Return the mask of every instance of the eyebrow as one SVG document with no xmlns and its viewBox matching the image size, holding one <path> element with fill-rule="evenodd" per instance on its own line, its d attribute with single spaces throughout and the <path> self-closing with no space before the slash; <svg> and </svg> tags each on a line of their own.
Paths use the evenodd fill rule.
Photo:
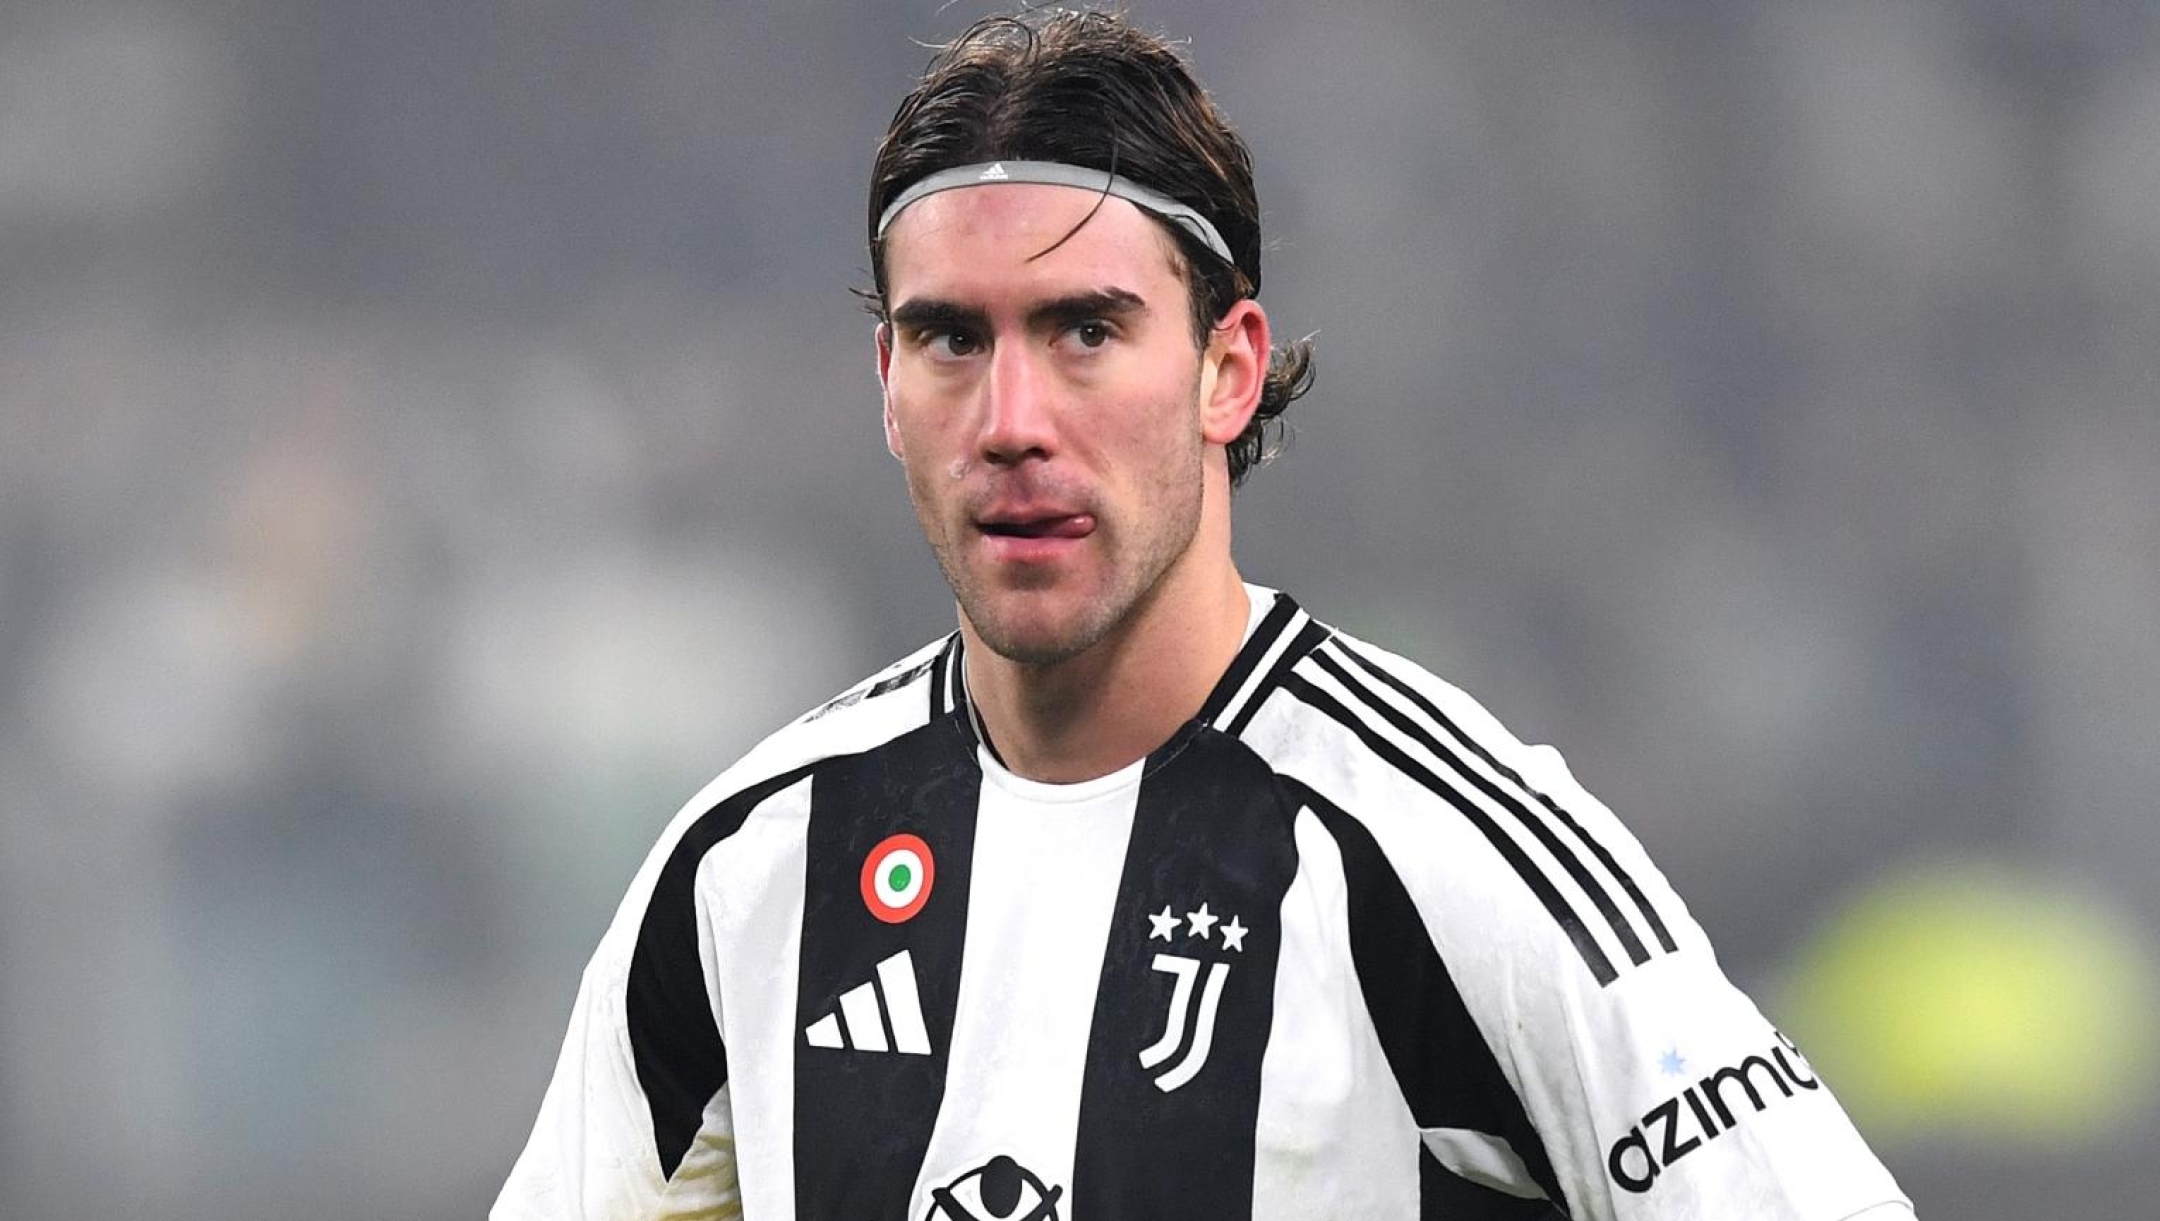
<svg viewBox="0 0 2160 1221">
<path fill-rule="evenodd" d="M 1027 319 L 1031 327 L 1063 324 L 1095 318 L 1117 319 L 1148 312 L 1144 298 L 1126 289 L 1113 287 L 1061 296 L 1037 303 L 1028 310 Z M 987 314 L 978 308 L 940 299 L 911 299 L 892 309 L 891 320 L 895 326 L 909 330 L 941 328 L 988 330 Z"/>
<path fill-rule="evenodd" d="M 1038 304 L 1029 310 L 1028 319 L 1031 324 L 1063 324 L 1095 318 L 1118 319 L 1147 312 L 1146 302 L 1137 294 L 1122 288 L 1111 287 L 1052 299 Z"/>
<path fill-rule="evenodd" d="M 987 316 L 980 310 L 945 301 L 932 299 L 911 299 L 891 310 L 890 321 L 897 328 L 910 331 L 931 330 L 987 330 Z"/>
</svg>

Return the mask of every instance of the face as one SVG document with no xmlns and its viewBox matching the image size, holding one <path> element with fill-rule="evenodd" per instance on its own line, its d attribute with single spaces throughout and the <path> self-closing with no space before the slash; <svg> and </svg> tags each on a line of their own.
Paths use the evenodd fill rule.
<svg viewBox="0 0 2160 1221">
<path fill-rule="evenodd" d="M 912 205 L 887 231 L 886 262 L 890 322 L 878 332 L 888 445 L 905 467 L 911 501 L 965 618 L 989 649 L 1019 662 L 1050 663 L 1077 656 L 1149 607 L 1190 556 L 1202 521 L 1210 447 L 1234 438 L 1251 411 L 1236 368 L 1225 385 L 1226 352 L 1251 339 L 1245 326 L 1198 348 L 1190 326 L 1187 290 L 1170 241 L 1155 222 L 1125 200 L 1104 198 L 1092 219 L 1058 244 L 1099 201 L 1095 192 L 1047 185 L 996 185 L 944 191 Z"/>
</svg>

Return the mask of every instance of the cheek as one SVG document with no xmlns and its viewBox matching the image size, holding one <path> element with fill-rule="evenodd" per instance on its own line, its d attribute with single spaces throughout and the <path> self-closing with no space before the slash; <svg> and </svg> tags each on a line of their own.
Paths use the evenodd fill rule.
<svg viewBox="0 0 2160 1221">
<path fill-rule="evenodd" d="M 932 456 L 951 443 L 960 424 L 961 405 L 949 388 L 935 384 L 923 385 L 917 379 L 904 376 L 896 364 L 893 376 L 887 383 L 884 399 L 884 423 L 889 443 L 898 451 L 917 457 Z"/>
<path fill-rule="evenodd" d="M 922 436 L 911 433 L 908 438 L 911 447 L 900 457 L 910 502 L 923 529 L 934 537 L 948 533 L 950 523 L 960 504 L 964 486 L 962 480 L 955 478 L 955 464 L 950 458 L 941 456 L 933 445 L 926 445 Z"/>
<path fill-rule="evenodd" d="M 935 482 L 932 477 L 928 466 L 919 455 L 901 458 L 910 496 L 920 508 L 932 502 L 936 491 Z"/>
</svg>

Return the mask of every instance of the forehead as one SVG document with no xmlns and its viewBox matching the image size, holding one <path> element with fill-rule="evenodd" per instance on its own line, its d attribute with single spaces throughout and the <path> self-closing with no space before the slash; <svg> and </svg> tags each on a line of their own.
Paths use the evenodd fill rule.
<svg viewBox="0 0 2160 1221">
<path fill-rule="evenodd" d="M 1003 296 L 1120 287 L 1150 300 L 1183 289 L 1182 264 L 1175 244 L 1160 223 L 1126 200 L 1079 188 L 1041 184 L 986 184 L 943 191 L 923 198 L 897 216 L 885 235 L 884 257 L 889 301 L 896 303 L 912 297 L 988 301 Z"/>
</svg>

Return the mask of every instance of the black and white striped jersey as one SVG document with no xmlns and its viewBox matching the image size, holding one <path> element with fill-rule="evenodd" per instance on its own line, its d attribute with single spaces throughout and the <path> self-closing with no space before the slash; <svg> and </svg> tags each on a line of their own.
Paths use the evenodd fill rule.
<svg viewBox="0 0 2160 1221">
<path fill-rule="evenodd" d="M 551 1088 L 493 1214 L 497 1220 L 677 1218 L 1103 1221 L 1122 1219 L 1678 1218 L 1837 1221 L 1910 1207 L 1806 1061 L 1723 976 L 1699 928 L 1638 844 L 1548 748 L 1523 746 L 1468 697 L 1408 662 L 1326 627 L 1274 592 L 1255 587 L 1246 643 L 1197 717 L 1145 760 L 1081 785 L 1031 783 L 1002 767 L 970 710 L 957 634 L 905 660 L 768 738 L 682 810 L 642 868 L 584 976 Z"/>
</svg>

